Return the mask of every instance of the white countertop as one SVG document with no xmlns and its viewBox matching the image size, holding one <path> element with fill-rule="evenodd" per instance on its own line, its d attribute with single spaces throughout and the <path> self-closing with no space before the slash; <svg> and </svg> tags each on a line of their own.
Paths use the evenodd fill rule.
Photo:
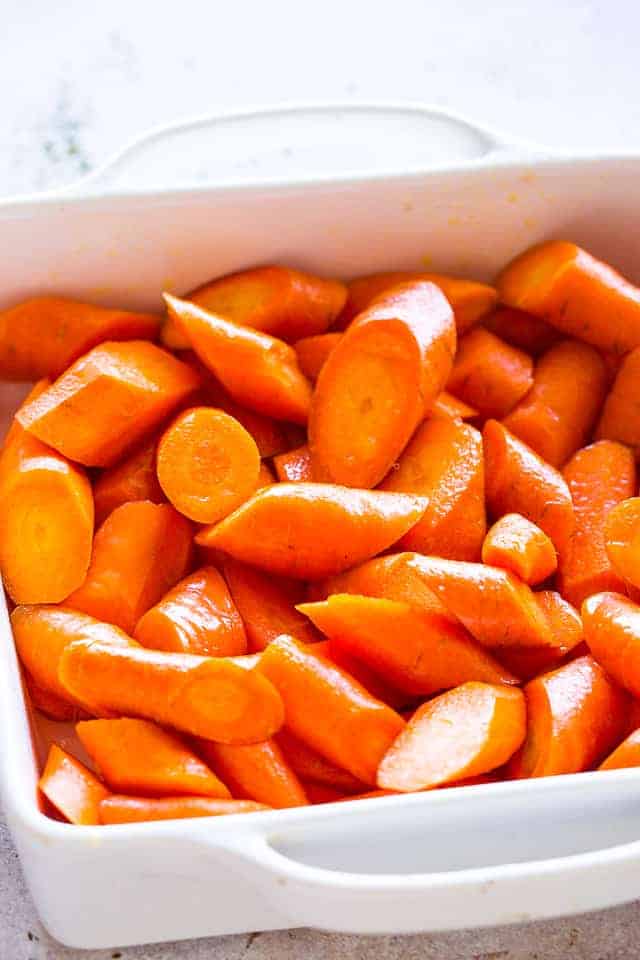
<svg viewBox="0 0 640 960">
<path fill-rule="evenodd" d="M 493 4 L 472 0 L 326 0 L 311 7 L 300 0 L 271 0 L 269 4 L 244 0 L 183 0 L 178 4 L 130 0 L 91 3 L 86 0 L 5 0 L 0 61 L 1 120 L 0 195 L 49 189 L 75 180 L 147 128 L 224 108 L 309 100 L 413 100 L 447 107 L 519 137 L 557 147 L 640 148 L 639 46 L 640 4 L 633 0 L 493 0 Z M 37 920 L 6 830 L 0 826 L 0 960 L 107 960 L 234 960 L 250 953 L 252 959 L 362 960 L 375 956 L 383 960 L 627 960 L 638 954 L 640 911 L 637 904 L 604 913 L 550 923 L 470 933 L 415 937 L 358 938 L 299 931 L 243 936 L 127 950 L 83 953 L 62 948 L 48 939 Z"/>
</svg>

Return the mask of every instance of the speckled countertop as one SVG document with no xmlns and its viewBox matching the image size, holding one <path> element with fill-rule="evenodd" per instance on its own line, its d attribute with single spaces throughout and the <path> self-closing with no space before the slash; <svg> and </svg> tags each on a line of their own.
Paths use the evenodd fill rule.
<svg viewBox="0 0 640 960">
<path fill-rule="evenodd" d="M 640 147 L 639 69 L 636 40 L 640 26 L 640 6 L 636 0 L 494 0 L 489 5 L 475 0 L 367 0 L 326 0 L 313 6 L 288 0 L 183 1 L 172 5 L 144 0 L 118 0 L 97 4 L 79 0 L 22 0 L 21 4 L 0 1 L 4 21 L 0 46 L 0 102 L 1 106 L 0 195 L 44 190 L 76 180 L 144 128 L 228 107 L 293 100 L 423 100 L 457 110 L 517 136 L 559 147 Z M 285 960 L 292 958 L 356 960 L 418 960 L 629 960 L 640 955 L 640 906 L 636 904 L 598 914 L 549 923 L 437 936 L 364 938 L 295 931 L 85 953 L 62 948 L 49 939 L 38 923 L 7 831 L 0 824 L 0 960 L 205 960 Z"/>
</svg>

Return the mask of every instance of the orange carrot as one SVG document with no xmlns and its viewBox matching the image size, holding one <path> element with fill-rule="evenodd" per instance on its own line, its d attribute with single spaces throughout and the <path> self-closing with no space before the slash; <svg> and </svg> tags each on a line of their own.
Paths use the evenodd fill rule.
<svg viewBox="0 0 640 960">
<path fill-rule="evenodd" d="M 165 496 L 158 482 L 156 471 L 156 441 L 151 441 L 142 445 L 127 458 L 112 467 L 102 471 L 94 484 L 93 491 L 95 507 L 95 518 L 96 526 L 100 526 L 113 510 L 127 502 L 146 500 L 159 504 L 165 501 Z"/>
<path fill-rule="evenodd" d="M 313 805 L 336 802 L 344 800 L 350 799 L 350 796 L 345 796 L 341 790 L 322 784 L 309 782 L 303 784 L 306 793 L 309 801 Z"/>
<path fill-rule="evenodd" d="M 416 426 L 444 387 L 450 372 L 456 344 L 456 334 L 452 311 L 445 298 L 434 284 L 419 282 L 397 287 L 373 303 L 352 325 L 330 355 L 319 376 L 312 402 L 309 423 L 309 441 L 315 479 L 368 489 L 379 483 L 404 448 Z"/>
<path fill-rule="evenodd" d="M 456 419 L 471 419 L 477 416 L 477 412 L 474 408 L 450 394 L 446 391 L 442 391 L 436 398 L 427 414 L 431 417 L 446 417 Z"/>
<path fill-rule="evenodd" d="M 100 802 L 100 813 L 101 823 L 107 825 L 227 815 L 259 812 L 270 809 L 262 804 L 246 800 L 218 799 L 192 796 L 180 797 L 148 798 L 112 795 Z"/>
<path fill-rule="evenodd" d="M 24 681 L 29 700 L 33 708 L 51 719 L 61 722 L 74 722 L 84 717 L 83 713 L 78 706 L 73 705 L 67 700 L 61 698 L 38 684 L 28 673 L 24 670 Z"/>
<path fill-rule="evenodd" d="M 127 633 L 131 633 L 142 615 L 188 572 L 192 557 L 192 527 L 188 521 L 167 504 L 153 504 L 147 501 L 137 501 L 123 504 L 111 513 L 95 536 L 91 561 L 85 581 L 66 601 L 68 606 L 119 627 Z"/>
<path fill-rule="evenodd" d="M 473 406 L 483 418 L 493 417 L 501 418 L 508 414 L 533 385 L 533 362 L 530 356 L 518 348 L 507 343 L 483 328 L 476 328 L 460 339 L 452 371 L 447 382 L 447 389 L 454 395 Z"/>
<path fill-rule="evenodd" d="M 337 647 L 362 660 L 399 689 L 409 694 L 427 695 L 456 686 L 469 680 L 478 680 L 490 683 L 513 683 L 516 679 L 486 651 L 474 643 L 471 637 L 463 627 L 435 614 L 425 613 L 397 601 L 346 594 L 335 594 L 323 602 L 302 604 L 298 607 Z"/>
<path fill-rule="evenodd" d="M 501 300 L 508 304 L 542 317 L 558 329 L 604 349 L 623 354 L 640 345 L 640 291 L 609 266 L 572 243 L 560 241 L 550 241 L 530 248 L 507 265 L 498 278 L 497 284 Z"/>
<path fill-rule="evenodd" d="M 238 325 L 191 303 L 165 294 L 169 314 L 176 320 L 188 337 L 191 346 L 203 362 L 216 376 L 224 387 L 237 402 L 275 419 L 304 424 L 307 420 L 311 398 L 311 386 L 300 370 L 294 349 L 282 341 L 265 334 Z"/>
<path fill-rule="evenodd" d="M 483 325 L 491 332 L 507 342 L 531 355 L 536 357 L 547 350 L 561 338 L 561 334 L 553 327 L 542 319 L 536 316 L 514 308 L 501 306 L 483 321 Z"/>
<path fill-rule="evenodd" d="M 204 656 L 229 656 L 242 655 L 247 652 L 247 639 L 240 615 L 231 597 L 227 586 L 219 572 L 211 566 L 201 568 L 178 583 L 141 617 L 135 629 L 134 636 L 137 641 L 147 648 L 196 654 Z"/>
<path fill-rule="evenodd" d="M 604 519 L 604 531 L 605 545 L 608 558 L 616 574 L 629 584 L 636 588 L 640 588 L 640 497 L 631 497 L 621 501 L 608 511 Z"/>
<path fill-rule="evenodd" d="M 540 591 L 534 594 L 535 601 L 547 618 L 554 640 L 554 646 L 541 648 L 523 647 L 501 648 L 500 653 L 500 662 L 522 680 L 526 680 L 559 666 L 564 659 L 575 651 L 582 655 L 589 650 L 578 650 L 584 646 L 582 621 L 577 611 L 556 591 Z"/>
<path fill-rule="evenodd" d="M 312 383 L 316 382 L 321 370 L 330 354 L 342 338 L 342 333 L 325 333 L 298 340 L 295 344 L 295 348 L 300 368 L 304 374 Z"/>
<path fill-rule="evenodd" d="M 624 735 L 625 721 L 629 697 L 611 681 L 592 657 L 583 656 L 551 672 L 530 681 L 524 689 L 526 699 L 528 725 L 527 736 L 522 748 L 512 759 L 507 768 L 507 774 L 513 778 L 538 777 L 578 772 L 588 769 L 601 760 Z"/>
<path fill-rule="evenodd" d="M 573 502 L 566 482 L 560 473 L 497 421 L 488 420 L 483 429 L 486 494 L 487 508 L 496 519 L 508 513 L 520 513 L 545 532 L 560 552 L 565 548 L 575 526 Z"/>
<path fill-rule="evenodd" d="M 272 685 L 257 670 L 245 669 L 225 658 L 209 658 L 188 654 L 150 650 L 138 646 L 120 647 L 98 641 L 76 640 L 64 648 L 58 670 L 59 682 L 80 703 L 89 700 L 117 714 L 151 720 L 197 736 L 228 743 L 254 743 L 270 737 L 282 724 L 284 718 L 282 700 Z"/>
<path fill-rule="evenodd" d="M 613 750 L 598 767 L 599 770 L 607 770 L 633 768 L 640 766 L 640 729 L 636 729 L 628 736 Z"/>
<path fill-rule="evenodd" d="M 160 325 L 159 318 L 148 314 L 110 309 L 62 298 L 45 296 L 31 299 L 0 312 L 0 378 L 5 380 L 28 381 L 44 377 L 57 378 L 72 363 L 93 347 L 105 340 L 116 341 L 136 339 L 156 339 Z"/>
<path fill-rule="evenodd" d="M 479 560 L 482 542 L 486 531 L 486 520 L 484 498 L 484 476 L 482 438 L 478 431 L 456 419 L 432 418 L 420 425 L 399 459 L 380 486 L 384 490 L 417 494 L 428 498 L 428 506 L 422 518 L 402 537 L 398 547 L 455 559 Z"/>
<path fill-rule="evenodd" d="M 374 784 L 377 766 L 390 744 L 404 726 L 402 718 L 390 708 L 374 698 L 352 678 L 326 659 L 313 653 L 313 646 L 298 643 L 292 638 L 283 636 L 271 643 L 262 654 L 258 670 L 273 682 L 283 698 L 288 729 L 333 763 L 343 767 L 365 783 Z"/>
<path fill-rule="evenodd" d="M 623 359 L 610 391 L 605 401 L 595 434 L 596 438 L 618 441 L 632 447 L 636 456 L 640 455 L 640 427 L 638 423 L 638 410 L 640 406 L 640 348 L 634 350 Z"/>
<path fill-rule="evenodd" d="M 246 745 L 236 745 L 218 744 L 211 741 L 199 741 L 199 751 L 212 769 L 220 775 L 229 788 L 234 798 L 254 800 L 274 808 L 287 808 L 307 805 L 308 801 L 303 787 L 298 778 L 287 762 L 276 741 L 270 738 L 261 743 Z"/>
<path fill-rule="evenodd" d="M 489 529 L 482 546 L 482 559 L 483 563 L 509 570 L 530 586 L 537 584 L 554 574 L 557 566 L 557 555 L 553 543 L 541 529 L 519 513 L 510 513 L 503 516 Z"/>
<path fill-rule="evenodd" d="M 110 788 L 115 792 L 154 796 L 195 795 L 230 798 L 231 794 L 225 785 L 177 736 L 146 720 L 126 718 L 83 721 L 76 725 L 76 732 L 82 744 Z"/>
<path fill-rule="evenodd" d="M 635 696 L 640 696 L 640 607 L 627 597 L 611 592 L 603 592 L 589 597 L 582 605 L 582 615 L 585 639 L 592 655 L 613 679 L 627 689 Z"/>
<path fill-rule="evenodd" d="M 533 387 L 504 420 L 504 425 L 515 435 L 534 449 L 539 455 L 553 466 L 560 467 L 587 441 L 604 401 L 607 388 L 607 372 L 601 357 L 594 348 L 576 341 L 564 340 L 552 347 L 539 359 L 534 372 Z"/>
<path fill-rule="evenodd" d="M 38 784 L 40 790 L 54 806 L 69 822 L 80 825 L 96 825 L 100 823 L 99 808 L 100 802 L 108 796 L 109 792 L 102 782 L 79 761 L 56 744 L 51 744 L 46 765 Z"/>
<path fill-rule="evenodd" d="M 344 645 L 328 639 L 315 642 L 313 649 L 316 653 L 323 656 L 350 675 L 373 696 L 397 711 L 401 711 L 412 698 L 398 687 L 391 684 L 390 679 L 370 667 L 364 660 L 353 655 Z"/>
<path fill-rule="evenodd" d="M 573 498 L 576 526 L 573 536 L 559 556 L 558 577 L 558 590 L 576 607 L 591 594 L 606 590 L 618 590 L 624 593 L 624 584 L 611 565 L 606 549 L 605 520 L 607 514 L 617 503 L 633 495 L 636 489 L 636 474 L 633 454 L 629 449 L 615 442 L 601 440 L 577 452 L 564 469 L 564 475 Z"/>
<path fill-rule="evenodd" d="M 295 609 L 295 604 L 303 600 L 300 582 L 272 576 L 227 556 L 223 563 L 223 570 L 232 598 L 243 620 L 250 650 L 254 652 L 262 651 L 272 641 L 282 634 L 291 634 L 303 642 L 312 642 L 317 639 L 317 634 L 306 618 Z"/>
<path fill-rule="evenodd" d="M 308 445 L 303 446 L 279 455 L 275 457 L 273 461 L 279 482 L 309 482 L 313 480 L 310 451 Z"/>
<path fill-rule="evenodd" d="M 141 340 L 123 343 L 103 343 L 79 359 L 45 391 L 18 411 L 17 417 L 23 428 L 71 459 L 90 466 L 110 466 L 153 429 L 198 387 L 198 379 L 190 368 L 153 344 Z"/>
<path fill-rule="evenodd" d="M 521 745 L 526 735 L 526 717 L 524 697 L 521 690 L 478 682 L 469 682 L 450 690 L 421 706 L 392 745 L 380 763 L 377 776 L 377 787 L 405 792 L 428 789 L 488 772 L 505 763 Z"/>
<path fill-rule="evenodd" d="M 277 734 L 275 738 L 288 764 L 305 784 L 305 790 L 309 791 L 309 786 L 313 784 L 333 789 L 341 795 L 361 792 L 364 787 L 363 782 L 346 770 L 332 763 L 314 749 L 294 735 L 288 728 L 284 727 Z"/>
<path fill-rule="evenodd" d="M 11 427 L 0 456 L 0 569 L 6 590 L 15 603 L 61 602 L 82 583 L 89 565 L 93 537 L 94 507 L 90 483 L 83 470 L 24 430 L 16 418 Z M 17 414 L 48 389 L 48 381 L 41 381 L 31 392 Z"/>
</svg>

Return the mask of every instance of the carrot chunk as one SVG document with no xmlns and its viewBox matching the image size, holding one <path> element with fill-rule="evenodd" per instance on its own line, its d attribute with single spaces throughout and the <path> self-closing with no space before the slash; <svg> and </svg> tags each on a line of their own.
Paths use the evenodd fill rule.
<svg viewBox="0 0 640 960">
<path fill-rule="evenodd" d="M 640 766 L 640 729 L 636 729 L 619 744 L 605 759 L 598 768 L 600 770 L 607 770 L 633 768 Z"/>
<path fill-rule="evenodd" d="M 39 782 L 39 789 L 62 815 L 71 823 L 82 825 L 96 825 L 100 823 L 99 803 L 109 795 L 109 791 L 97 777 L 79 761 L 56 744 L 51 744 L 46 764 Z"/>
<path fill-rule="evenodd" d="M 483 418 L 493 417 L 499 419 L 507 415 L 533 385 L 533 362 L 530 356 L 520 349 L 509 344 L 483 328 L 476 328 L 460 339 L 453 367 L 447 383 L 447 390 L 473 406 Z"/>
<path fill-rule="evenodd" d="M 283 727 L 276 735 L 275 739 L 290 766 L 305 785 L 305 789 L 311 799 L 310 785 L 319 786 L 334 789 L 342 795 L 362 792 L 365 786 L 360 780 L 346 770 L 332 763 L 314 749 L 294 735 L 287 727 Z"/>
<path fill-rule="evenodd" d="M 234 798 L 254 800 L 274 808 L 287 808 L 307 805 L 308 801 L 304 788 L 296 775 L 287 762 L 276 741 L 270 738 L 261 743 L 246 745 L 232 745 L 215 743 L 211 741 L 199 741 L 199 751 L 212 769 L 220 775 L 231 791 Z"/>
<path fill-rule="evenodd" d="M 307 444 L 290 451 L 277 455 L 273 460 L 279 482 L 311 482 L 313 479 L 311 457 L 310 451 Z"/>
<path fill-rule="evenodd" d="M 585 640 L 592 655 L 614 680 L 623 686 L 635 696 L 640 696 L 640 607 L 627 597 L 611 592 L 602 592 L 589 597 L 583 604 L 582 613 Z"/>
<path fill-rule="evenodd" d="M 638 414 L 640 407 L 640 348 L 634 350 L 623 359 L 605 403 L 595 433 L 597 439 L 608 439 L 623 443 L 633 448 L 636 458 L 640 453 L 640 425 Z"/>
<path fill-rule="evenodd" d="M 621 501 L 609 510 L 604 519 L 604 530 L 605 544 L 607 555 L 616 574 L 633 587 L 640 588 L 640 497 L 631 497 Z"/>
<path fill-rule="evenodd" d="M 537 648 L 531 647 L 505 647 L 500 650 L 500 662 L 522 680 L 528 680 L 535 676 L 556 668 L 571 653 L 584 646 L 582 621 L 577 611 L 557 592 L 548 590 L 535 593 L 534 598 L 536 603 L 547 618 L 554 641 L 554 646 Z"/>
<path fill-rule="evenodd" d="M 252 801 L 189 796 L 181 797 L 148 798 L 112 795 L 101 801 L 99 811 L 102 824 L 108 825 L 201 817 L 260 812 L 271 808 Z"/>
<path fill-rule="evenodd" d="M 60 722 L 74 722 L 86 716 L 79 706 L 75 705 L 40 686 L 25 669 L 24 674 L 24 681 L 29 700 L 33 708 L 50 719 Z"/>
<path fill-rule="evenodd" d="M 389 678 L 374 669 L 363 659 L 353 655 L 344 644 L 327 639 L 315 641 L 313 649 L 316 653 L 323 656 L 350 675 L 372 695 L 394 709 L 400 712 L 413 697 L 391 683 Z"/>
<path fill-rule="evenodd" d="M 95 507 L 95 518 L 96 526 L 100 526 L 113 510 L 127 502 L 146 500 L 158 504 L 165 502 L 166 498 L 157 479 L 156 466 L 156 441 L 151 441 L 142 445 L 128 457 L 114 466 L 102 471 L 94 483 L 93 491 Z"/>
<path fill-rule="evenodd" d="M 538 584 L 553 574 L 557 566 L 557 555 L 553 543 L 541 529 L 520 514 L 510 513 L 503 516 L 489 529 L 482 546 L 482 559 L 483 563 L 509 570 L 530 586 Z"/>
<path fill-rule="evenodd" d="M 517 309 L 501 306 L 483 321 L 483 325 L 488 330 L 508 343 L 535 357 L 546 351 L 561 338 L 561 333 L 541 318 Z"/>
<path fill-rule="evenodd" d="M 325 333 L 300 339 L 294 344 L 300 368 L 304 374 L 311 382 L 315 383 L 327 359 L 342 337 L 342 333 Z"/>
</svg>

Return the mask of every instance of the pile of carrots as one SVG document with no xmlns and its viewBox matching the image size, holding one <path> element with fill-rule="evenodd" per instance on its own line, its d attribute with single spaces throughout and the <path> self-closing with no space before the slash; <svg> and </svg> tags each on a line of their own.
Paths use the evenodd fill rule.
<svg viewBox="0 0 640 960">
<path fill-rule="evenodd" d="M 0 566 L 31 706 L 54 720 L 73 722 L 84 754 L 53 744 L 39 783 L 44 811 L 74 824 L 106 824 L 248 812 L 502 780 L 640 765 L 640 511 L 635 455 L 640 451 L 640 289 L 572 243 L 553 241 L 524 252 L 489 285 L 435 274 L 408 272 L 360 277 L 346 284 L 274 265 L 216 279 L 181 299 L 165 293 L 166 318 L 43 296 L 0 311 L 0 378 L 37 383 L 16 413 L 0 456 Z"/>
</svg>

